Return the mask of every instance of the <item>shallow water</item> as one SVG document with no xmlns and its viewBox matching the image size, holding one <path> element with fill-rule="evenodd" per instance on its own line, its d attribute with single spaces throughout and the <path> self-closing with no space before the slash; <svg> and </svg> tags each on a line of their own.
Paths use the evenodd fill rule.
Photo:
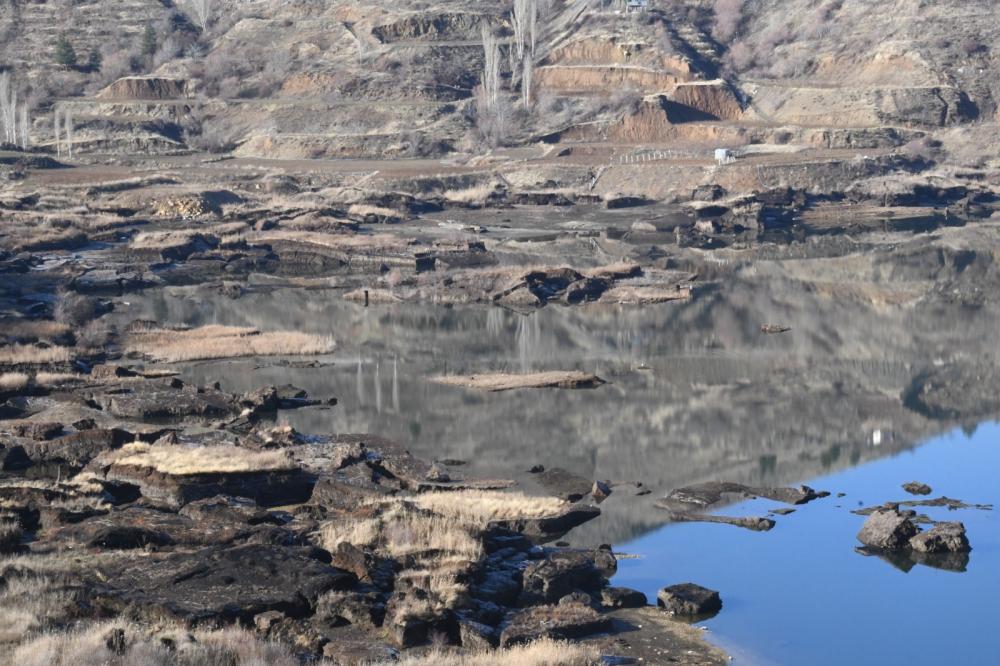
<svg viewBox="0 0 1000 666">
<path fill-rule="evenodd" d="M 380 434 L 404 443 L 421 458 L 467 460 L 452 473 L 522 479 L 531 465 L 559 466 L 589 479 L 608 479 L 617 485 L 600 518 L 568 535 L 575 546 L 609 542 L 644 559 L 621 562 L 617 583 L 641 588 L 652 598 L 661 586 L 689 580 L 721 590 L 726 608 L 708 624 L 719 641 L 746 663 L 934 663 L 943 655 L 959 655 L 959 663 L 990 663 L 990 633 L 980 631 L 998 609 L 989 596 L 1000 576 L 993 513 L 972 510 L 948 516 L 966 522 L 974 549 L 967 574 L 915 567 L 906 575 L 881 560 L 856 555 L 854 536 L 864 520 L 848 508 L 904 498 L 899 484 L 915 479 L 932 484 L 936 492 L 978 503 L 1000 502 L 988 479 L 998 462 L 997 428 L 983 426 L 969 442 L 954 432 L 1000 418 L 1000 357 L 994 340 L 1000 317 L 996 308 L 936 303 L 894 307 L 828 296 L 791 279 L 747 274 L 697 292 L 691 302 L 644 308 L 551 306 L 528 316 L 496 308 L 399 305 L 366 308 L 343 301 L 337 291 L 259 288 L 233 301 L 208 288 L 158 290 L 125 299 L 115 314 L 121 322 L 146 317 L 166 323 L 246 325 L 332 334 L 339 350 L 317 367 L 299 367 L 281 359 L 238 359 L 181 365 L 184 377 L 238 391 L 268 384 L 294 383 L 319 398 L 338 397 L 337 407 L 291 411 L 278 416 L 303 432 Z M 758 534 L 720 525 L 669 525 L 654 501 L 673 488 L 706 480 L 729 480 L 754 485 L 809 484 L 849 496 L 822 500 L 781 518 L 771 533 Z M 487 394 L 430 383 L 427 378 L 441 373 L 586 369 L 611 382 L 593 391 L 541 390 Z M 923 408 L 906 397 L 943 371 L 960 384 L 944 414 Z M 768 506 L 752 503 L 727 508 L 726 513 L 761 514 Z M 764 336 L 759 327 L 766 323 L 788 325 L 791 333 Z M 638 481 L 652 493 L 638 497 Z"/>
<path fill-rule="evenodd" d="M 769 533 L 753 533 L 724 525 L 684 524 L 669 525 L 619 547 L 642 558 L 620 560 L 616 583 L 641 589 L 652 599 L 663 584 L 692 581 L 721 591 L 724 607 L 718 616 L 701 624 L 710 628 L 710 636 L 746 664 L 978 664 L 995 663 L 1000 641 L 995 627 L 1000 611 L 1000 524 L 994 511 L 917 508 L 936 520 L 958 520 L 965 523 L 973 549 L 964 573 L 903 561 L 896 564 L 854 552 L 855 536 L 865 519 L 849 511 L 888 500 L 914 499 L 900 489 L 900 481 L 917 479 L 934 487 L 933 497 L 944 495 L 973 503 L 1000 503 L 997 473 L 1000 468 L 1000 425 L 980 426 L 970 437 L 959 430 L 934 439 L 915 450 L 809 481 L 814 488 L 846 493 L 844 498 L 832 496 L 799 508 L 792 515 L 777 518 L 779 524 Z M 729 515 L 766 515 L 767 510 L 781 505 L 764 500 L 751 500 L 717 512 Z"/>
</svg>

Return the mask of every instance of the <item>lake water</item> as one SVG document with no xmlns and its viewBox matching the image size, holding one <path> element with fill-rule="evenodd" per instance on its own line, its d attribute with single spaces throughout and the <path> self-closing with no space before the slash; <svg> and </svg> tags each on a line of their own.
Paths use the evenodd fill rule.
<svg viewBox="0 0 1000 666">
<path fill-rule="evenodd" d="M 997 473 L 1000 468 L 1000 425 L 980 426 L 971 437 L 959 431 L 936 438 L 918 448 L 842 472 L 809 480 L 813 487 L 847 494 L 818 500 L 778 519 L 771 533 L 754 533 L 722 524 L 670 524 L 619 547 L 642 558 L 621 560 L 616 583 L 641 589 L 652 599 L 663 584 L 692 581 L 722 592 L 723 612 L 705 623 L 712 638 L 744 664 L 810 664 L 815 666 L 853 664 L 996 664 L 1000 640 L 995 627 L 1000 611 L 1000 526 L 993 511 L 918 508 L 933 519 L 963 521 L 973 548 L 964 572 L 950 571 L 905 561 L 895 564 L 854 552 L 855 536 L 865 518 L 849 512 L 859 506 L 913 498 L 900 489 L 901 481 L 917 479 L 934 487 L 933 498 L 942 495 L 971 502 L 1000 501 Z M 727 515 L 766 515 L 767 510 L 782 505 L 755 499 L 717 512 Z"/>
<path fill-rule="evenodd" d="M 400 441 L 422 458 L 466 460 L 453 473 L 518 478 L 534 464 L 564 468 L 588 479 L 609 479 L 616 487 L 599 518 L 568 535 L 574 546 L 607 543 L 641 558 L 622 561 L 616 583 L 643 589 L 652 600 L 658 587 L 689 580 L 720 590 L 726 607 L 705 626 L 742 663 L 816 664 L 871 663 L 992 663 L 1000 642 L 987 626 L 1000 615 L 995 593 L 1000 577 L 997 530 L 991 511 L 963 511 L 946 517 L 965 521 L 974 550 L 965 574 L 915 565 L 906 573 L 884 561 L 854 553 L 855 535 L 864 520 L 849 509 L 905 498 L 899 484 L 913 479 L 930 483 L 936 492 L 972 502 L 1000 504 L 1000 490 L 993 477 L 1000 461 L 1000 430 L 986 423 L 1000 418 L 1000 359 L 996 343 L 1000 313 L 990 305 L 975 308 L 938 301 L 901 305 L 838 297 L 786 277 L 746 274 L 697 290 L 692 301 L 653 307 L 549 307 L 529 315 L 488 307 L 379 306 L 367 308 L 345 302 L 335 290 L 257 287 L 233 301 L 206 287 L 157 290 L 124 298 L 115 315 L 121 323 L 147 317 L 168 324 L 230 324 L 331 334 L 339 350 L 313 368 L 276 359 L 240 359 L 181 365 L 184 377 L 238 391 L 268 384 L 294 383 L 319 398 L 338 397 L 337 407 L 286 412 L 279 416 L 304 432 L 378 434 Z M 723 525 L 671 524 L 654 502 L 672 489 L 711 479 L 758 485 L 808 484 L 847 496 L 828 497 L 781 517 L 774 531 L 758 534 Z M 610 383 L 587 391 L 543 390 L 485 394 L 428 382 L 438 374 L 545 369 L 594 371 Z M 774 504 L 753 502 L 725 508 L 726 515 L 763 515 Z M 788 334 L 764 335 L 761 324 L 790 325 Z M 652 493 L 639 496 L 637 482 Z"/>
</svg>

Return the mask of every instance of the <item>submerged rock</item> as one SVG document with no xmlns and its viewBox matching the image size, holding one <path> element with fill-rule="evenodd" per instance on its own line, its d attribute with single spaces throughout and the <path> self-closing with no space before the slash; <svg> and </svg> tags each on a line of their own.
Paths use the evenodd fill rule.
<svg viewBox="0 0 1000 666">
<path fill-rule="evenodd" d="M 898 551 L 907 547 L 911 538 L 918 534 L 919 529 L 912 521 L 910 517 L 902 513 L 897 509 L 881 509 L 874 512 L 869 516 L 856 538 L 868 547 L 889 551 Z"/>
<path fill-rule="evenodd" d="M 719 612 L 722 607 L 722 601 L 719 593 L 692 583 L 684 583 L 663 588 L 659 591 L 656 604 L 674 616 L 693 618 L 708 616 Z"/>
</svg>

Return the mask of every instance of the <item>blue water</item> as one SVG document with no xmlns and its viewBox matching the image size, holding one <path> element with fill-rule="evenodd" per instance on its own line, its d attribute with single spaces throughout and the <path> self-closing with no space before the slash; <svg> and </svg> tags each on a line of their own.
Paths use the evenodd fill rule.
<svg viewBox="0 0 1000 666">
<path fill-rule="evenodd" d="M 865 557 L 855 552 L 856 534 L 865 519 L 850 510 L 891 500 L 915 499 L 899 488 L 901 483 L 917 479 L 934 487 L 931 497 L 943 495 L 970 503 L 1000 504 L 1000 424 L 981 425 L 971 436 L 959 431 L 935 439 L 911 451 L 839 473 L 806 481 L 810 486 L 831 491 L 834 495 L 799 508 L 792 515 L 775 517 L 778 524 L 770 533 L 755 533 L 727 525 L 671 524 L 617 548 L 642 558 L 621 560 L 615 583 L 643 590 L 653 600 L 659 587 L 691 581 L 721 591 L 724 607 L 717 617 L 698 624 L 709 629 L 708 637 L 731 653 L 738 664 L 808 664 L 814 666 L 854 664 L 1000 664 L 1000 528 L 995 511 L 917 508 L 934 519 L 964 521 L 973 550 L 965 573 L 915 565 L 907 574 L 876 557 Z M 765 515 L 768 509 L 784 506 L 767 500 L 752 500 L 717 511 L 726 515 Z"/>
</svg>

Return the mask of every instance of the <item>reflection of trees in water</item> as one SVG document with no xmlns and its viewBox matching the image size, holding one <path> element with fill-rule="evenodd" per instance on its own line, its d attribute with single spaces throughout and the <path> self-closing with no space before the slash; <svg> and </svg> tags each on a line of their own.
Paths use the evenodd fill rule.
<svg viewBox="0 0 1000 666">
<path fill-rule="evenodd" d="M 391 395 L 391 406 L 389 410 L 385 409 L 381 376 L 381 361 L 377 358 L 373 361 L 366 362 L 359 358 L 357 364 L 355 383 L 356 387 L 357 405 L 362 408 L 368 404 L 367 396 L 365 370 L 366 365 L 372 367 L 372 382 L 374 405 L 377 413 L 387 412 L 400 413 L 400 396 L 398 360 L 394 355 L 392 362 Z"/>
<path fill-rule="evenodd" d="M 522 372 L 527 372 L 533 368 L 540 355 L 542 337 L 539 317 L 534 314 L 529 316 L 518 316 L 516 338 L 520 368 Z"/>
</svg>

